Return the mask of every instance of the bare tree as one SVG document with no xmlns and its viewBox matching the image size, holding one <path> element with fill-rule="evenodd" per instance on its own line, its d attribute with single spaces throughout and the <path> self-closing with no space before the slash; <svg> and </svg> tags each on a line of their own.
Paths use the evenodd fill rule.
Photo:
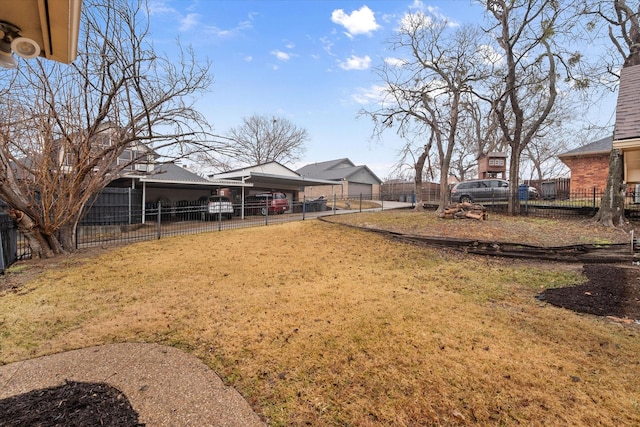
<svg viewBox="0 0 640 427">
<path fill-rule="evenodd" d="M 436 151 L 440 172 L 441 197 L 439 201 L 439 211 L 449 204 L 448 178 L 451 159 L 458 134 L 458 124 L 463 110 L 462 106 L 472 95 L 472 84 L 485 78 L 484 61 L 480 56 L 479 34 L 473 27 L 467 26 L 455 29 L 446 22 L 421 13 L 406 14 L 397 36 L 390 43 L 392 50 L 406 57 L 400 65 L 386 63 L 378 70 L 381 78 L 385 83 L 384 97 L 377 109 L 361 113 L 372 118 L 376 126 L 374 133 L 379 135 L 386 129 L 396 126 L 400 135 L 406 137 L 421 126 L 428 127 L 429 142 L 424 144 L 425 149 L 417 159 L 425 158 L 432 145 Z M 416 169 L 416 179 L 421 179 L 423 171 Z M 417 203 L 418 210 L 422 203 Z"/>
<path fill-rule="evenodd" d="M 255 115 L 242 119 L 243 124 L 229 131 L 229 142 L 225 148 L 225 154 L 242 164 L 262 164 L 272 161 L 276 161 L 283 164 L 292 163 L 300 159 L 305 150 L 304 144 L 309 140 L 307 130 L 296 126 L 286 118 L 278 117 L 270 117 L 262 115 Z"/>
<path fill-rule="evenodd" d="M 626 0 L 613 0 L 613 2 L 597 2 L 593 5 L 595 12 L 593 12 L 607 23 L 609 38 L 619 56 L 618 59 L 623 63 L 623 67 L 640 66 L 640 3 L 630 6 Z M 609 171 L 605 191 L 602 197 L 600 208 L 594 218 L 597 223 L 607 226 L 620 226 L 624 224 L 624 198 L 626 187 L 623 181 L 624 165 L 622 153 L 618 150 L 612 149 L 609 161 Z"/>
<path fill-rule="evenodd" d="M 521 156 L 527 147 L 549 120 L 557 100 L 561 67 L 569 74 L 570 67 L 578 63 L 579 56 L 574 55 L 569 59 L 564 59 L 562 50 L 555 41 L 562 33 L 564 25 L 568 26 L 568 21 L 562 19 L 567 13 L 562 3 L 552 0 L 487 0 L 485 4 L 492 26 L 486 31 L 495 35 L 496 41 L 504 61 L 501 72 L 497 73 L 502 89 L 492 103 L 494 112 L 505 140 L 510 148 L 509 177 L 510 186 L 509 213 L 514 214 L 519 212 L 518 186 L 519 182 Z"/>
<path fill-rule="evenodd" d="M 149 164 L 160 156 L 168 160 L 211 149 L 206 142 L 208 126 L 205 119 L 193 107 L 194 98 L 210 86 L 209 63 L 198 64 L 190 50 L 181 49 L 182 55 L 176 60 L 160 56 L 148 42 L 148 13 L 143 2 L 131 2 L 124 0 L 84 0 L 78 58 L 71 66 L 37 59 L 22 63 L 9 79 L 4 79 L 0 127 L 0 198 L 10 206 L 20 229 L 28 239 L 34 256 L 46 256 L 75 250 L 73 233 L 88 200 L 112 181 L 121 176 L 132 163 Z"/>
</svg>

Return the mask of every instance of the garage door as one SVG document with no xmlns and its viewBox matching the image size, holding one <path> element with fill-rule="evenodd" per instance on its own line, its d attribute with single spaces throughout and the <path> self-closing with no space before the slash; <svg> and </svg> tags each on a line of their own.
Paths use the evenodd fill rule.
<svg viewBox="0 0 640 427">
<path fill-rule="evenodd" d="M 349 182 L 348 187 L 349 198 L 359 198 L 361 194 L 364 199 L 371 199 L 372 191 L 372 184 L 365 184 Z"/>
</svg>

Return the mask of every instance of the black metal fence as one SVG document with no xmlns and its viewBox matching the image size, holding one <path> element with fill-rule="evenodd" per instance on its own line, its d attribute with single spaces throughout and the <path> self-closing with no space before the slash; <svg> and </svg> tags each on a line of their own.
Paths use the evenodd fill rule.
<svg viewBox="0 0 640 427">
<path fill-rule="evenodd" d="M 110 204 L 108 200 L 94 200 L 90 214 L 85 215 L 76 229 L 75 238 L 77 248 L 114 244 L 121 244 L 178 235 L 227 230 L 310 219 L 325 215 L 333 215 L 365 211 L 381 211 L 392 204 L 379 196 L 361 194 L 357 197 L 304 200 L 291 203 L 288 210 L 280 215 L 239 204 L 233 204 L 233 214 L 228 218 L 224 215 L 209 215 L 208 206 L 203 202 L 182 202 L 169 204 L 147 203 L 144 207 L 135 201 L 138 195 L 126 188 L 119 196 L 131 197 L 132 202 Z M 587 217 L 595 215 L 599 208 L 603 192 L 594 191 L 573 192 L 562 198 L 522 197 L 520 201 L 520 214 L 526 216 L 564 218 Z M 16 229 L 11 219 L 0 214 L 0 229 L 2 233 L 2 271 L 18 259 L 28 259 L 31 254 L 27 241 Z M 629 193 L 625 199 L 625 214 L 627 219 L 640 221 L 640 194 Z M 508 205 L 506 200 L 490 200 L 482 203 L 489 212 L 506 213 Z M 422 201 L 427 208 L 437 208 L 438 201 Z"/>
<path fill-rule="evenodd" d="M 604 192 L 598 189 L 556 193 L 540 193 L 535 197 L 530 197 L 529 191 L 519 192 L 518 197 L 520 215 L 535 217 L 565 218 L 592 217 L 598 212 Z M 632 221 L 640 221 L 640 195 L 630 191 L 625 197 L 625 217 Z M 498 199 L 478 201 L 490 212 L 501 213 L 508 213 L 508 200 Z M 424 207 L 435 209 L 438 205 L 438 201 L 424 201 Z"/>
<path fill-rule="evenodd" d="M 18 245 L 18 235 L 15 224 L 9 214 L 4 212 L 0 214 L 0 237 L 1 241 L 0 248 L 0 273 L 2 273 L 12 264 L 17 260 L 18 253 L 17 249 Z"/>
<path fill-rule="evenodd" d="M 332 215 L 369 210 L 384 210 L 384 200 L 371 200 L 373 195 L 359 195 L 358 197 L 304 200 L 291 203 L 285 213 L 277 214 L 255 206 L 240 204 L 233 204 L 233 213 L 228 215 L 224 212 L 210 212 L 206 201 L 170 203 L 146 203 L 143 212 L 141 204 L 138 213 L 132 213 L 130 208 L 121 204 L 119 208 L 104 205 L 106 215 L 100 216 L 102 207 L 98 204 L 92 205 L 92 221 L 83 220 L 76 230 L 76 247 L 81 248 L 102 245 L 111 243 L 116 244 L 155 239 L 171 236 L 268 225 L 314 218 L 325 215 Z M 131 221 L 137 218 L 137 222 Z"/>
</svg>

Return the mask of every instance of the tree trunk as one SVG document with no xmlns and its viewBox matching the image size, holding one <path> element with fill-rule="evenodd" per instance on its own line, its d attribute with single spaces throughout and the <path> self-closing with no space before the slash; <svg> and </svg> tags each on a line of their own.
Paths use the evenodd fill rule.
<svg viewBox="0 0 640 427">
<path fill-rule="evenodd" d="M 424 167 L 428 154 L 427 146 L 425 146 L 425 150 L 423 152 L 418 158 L 415 164 L 415 185 L 416 201 L 414 209 L 418 211 L 423 211 L 424 209 L 422 198 L 422 178 Z"/>
<path fill-rule="evenodd" d="M 519 215 L 520 211 L 519 194 L 519 167 L 521 152 L 512 144 L 509 173 L 509 191 L 508 210 L 508 214 L 513 215 Z"/>
<path fill-rule="evenodd" d="M 18 229 L 24 236 L 26 238 L 30 248 L 32 258 L 49 258 L 54 256 L 54 252 L 51 248 L 47 238 L 40 232 L 31 218 L 30 218 L 21 211 L 17 210 L 11 210 L 10 215 L 17 225 Z"/>
<path fill-rule="evenodd" d="M 440 177 L 440 198 L 438 207 L 437 212 L 442 212 L 449 206 L 450 202 L 450 198 L 448 180 L 448 176 L 445 172 L 441 170 Z"/>
<path fill-rule="evenodd" d="M 74 233 L 75 225 L 67 225 L 60 228 L 58 232 L 58 239 L 61 245 L 64 252 L 70 252 L 75 250 L 75 246 Z"/>
<path fill-rule="evenodd" d="M 625 221 L 624 212 L 624 198 L 626 186 L 623 182 L 623 157 L 619 150 L 613 149 L 610 154 L 609 167 L 609 172 L 605 191 L 602 197 L 600 208 L 594 218 L 594 221 L 599 224 L 610 227 L 617 227 L 623 225 Z"/>
</svg>

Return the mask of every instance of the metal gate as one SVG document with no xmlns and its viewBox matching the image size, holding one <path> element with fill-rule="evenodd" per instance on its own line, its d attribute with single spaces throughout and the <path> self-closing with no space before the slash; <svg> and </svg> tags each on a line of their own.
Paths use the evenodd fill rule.
<svg viewBox="0 0 640 427">
<path fill-rule="evenodd" d="M 0 212 L 0 234 L 1 238 L 0 253 L 0 273 L 2 273 L 17 260 L 17 232 L 15 224 L 8 213 Z"/>
</svg>

